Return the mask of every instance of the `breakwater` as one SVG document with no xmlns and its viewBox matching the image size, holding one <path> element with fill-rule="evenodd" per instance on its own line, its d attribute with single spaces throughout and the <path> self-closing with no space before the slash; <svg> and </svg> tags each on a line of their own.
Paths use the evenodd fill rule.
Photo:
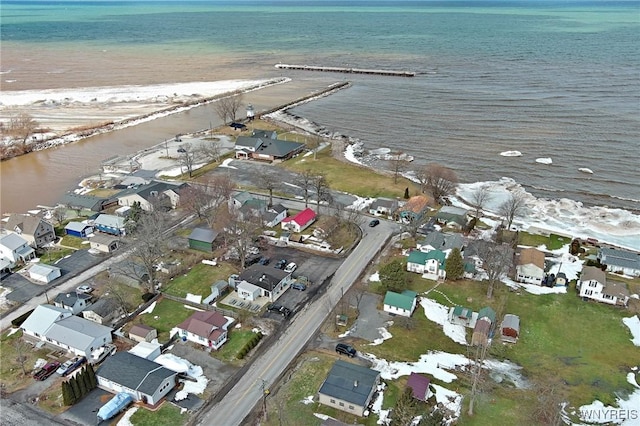
<svg viewBox="0 0 640 426">
<path fill-rule="evenodd" d="M 276 64 L 275 67 L 281 69 L 327 72 L 341 73 L 360 74 L 375 75 L 399 77 L 415 77 L 416 73 L 411 71 L 389 70 L 369 69 L 365 69 L 345 67 L 334 67 L 318 66 L 300 65 L 280 64 Z"/>
</svg>

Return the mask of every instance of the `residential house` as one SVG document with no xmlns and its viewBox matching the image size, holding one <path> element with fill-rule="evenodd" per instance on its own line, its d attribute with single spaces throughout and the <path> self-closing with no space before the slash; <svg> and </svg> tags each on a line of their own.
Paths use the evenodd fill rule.
<svg viewBox="0 0 640 426">
<path fill-rule="evenodd" d="M 267 201 L 259 198 L 252 198 L 252 199 L 245 201 L 243 205 L 238 209 L 237 208 L 237 213 L 242 220 L 248 220 L 253 217 L 261 218 L 267 210 Z"/>
<path fill-rule="evenodd" d="M 422 375 L 418 374 L 414 372 L 411 372 L 408 379 L 407 385 L 410 389 L 411 387 L 413 399 L 414 398 L 421 401 L 426 402 L 429 396 L 429 389 L 430 379 Z"/>
<path fill-rule="evenodd" d="M 86 238 L 93 233 L 93 226 L 85 223 L 79 222 L 69 222 L 65 227 L 65 233 L 68 235 L 80 238 Z"/>
<path fill-rule="evenodd" d="M 24 334 L 69 351 L 77 355 L 89 357 L 91 352 L 107 343 L 112 343 L 111 328 L 104 326 L 74 315 L 69 310 L 50 305 L 39 305 L 21 326 Z"/>
<path fill-rule="evenodd" d="M 543 252 L 534 248 L 525 248 L 520 251 L 517 261 L 516 272 L 516 280 L 519 282 L 530 284 L 542 285 L 545 275 L 545 257 Z"/>
<path fill-rule="evenodd" d="M 237 192 L 232 195 L 229 199 L 229 208 L 232 208 L 236 210 L 240 208 L 245 202 L 254 198 L 252 194 L 246 191 Z"/>
<path fill-rule="evenodd" d="M 40 248 L 53 241 L 56 239 L 55 232 L 53 225 L 40 217 L 31 215 L 16 214 L 12 214 L 9 218 L 5 225 L 5 228 L 8 232 L 17 234 L 24 238 L 33 248 Z"/>
<path fill-rule="evenodd" d="M 342 360 L 337 360 L 334 364 L 325 380 L 321 386 L 318 393 L 320 403 L 355 415 L 362 418 L 367 410 L 380 381 L 380 372 L 363 366 L 349 363 Z"/>
<path fill-rule="evenodd" d="M 107 198 L 91 196 L 92 195 L 84 195 L 73 193 L 66 193 L 59 202 L 59 204 L 70 209 L 79 210 L 87 210 L 97 212 L 99 212 L 107 208 L 111 205 L 116 203 Z"/>
<path fill-rule="evenodd" d="M 190 341 L 214 350 L 218 350 L 227 340 L 228 327 L 234 322 L 234 318 L 228 318 L 216 311 L 198 311 L 193 314 L 174 329 L 172 333 L 177 332 L 183 341 Z"/>
<path fill-rule="evenodd" d="M 471 325 L 473 317 L 473 310 L 462 306 L 456 306 L 451 308 L 449 312 L 449 322 L 467 327 Z"/>
<path fill-rule="evenodd" d="M 278 299 L 289 287 L 292 281 L 291 277 L 291 273 L 286 272 L 268 265 L 254 264 L 242 271 L 238 278 L 239 283 L 235 286 L 239 297 L 251 301 L 256 300 L 257 297 L 265 297 L 272 302 Z"/>
<path fill-rule="evenodd" d="M 462 208 L 451 206 L 444 206 L 436 213 L 435 218 L 437 222 L 443 225 L 453 227 L 458 229 L 462 229 L 466 225 L 468 221 L 468 211 Z"/>
<path fill-rule="evenodd" d="M 461 235 L 457 233 L 443 233 L 438 231 L 434 231 L 417 241 L 417 249 L 424 252 L 428 252 L 434 250 L 449 251 L 457 247 L 462 252 L 463 244 L 463 239 Z"/>
<path fill-rule="evenodd" d="M 519 337 L 520 333 L 520 318 L 516 315 L 510 314 L 506 314 L 503 319 L 501 326 L 501 338 L 503 342 L 516 343 Z"/>
<path fill-rule="evenodd" d="M 424 217 L 429 210 L 428 203 L 428 198 L 422 195 L 418 195 L 412 197 L 403 205 L 398 209 L 399 217 L 403 222 L 408 223 L 419 221 Z"/>
<path fill-rule="evenodd" d="M 142 210 L 148 211 L 152 211 L 154 207 L 159 205 L 167 208 L 174 209 L 178 206 L 180 199 L 180 192 L 189 186 L 185 183 L 181 184 L 176 184 L 168 182 L 154 181 L 149 184 L 134 188 L 125 189 L 117 195 L 118 205 L 123 206 L 132 206 L 136 203 L 139 203 Z"/>
<path fill-rule="evenodd" d="M 100 214 L 94 221 L 94 227 L 99 231 L 108 234 L 118 236 L 122 236 L 126 234 L 125 225 L 125 218 L 119 216 L 106 214 Z"/>
<path fill-rule="evenodd" d="M 99 324 L 111 324 L 118 318 L 126 314 L 125 310 L 122 305 L 122 304 L 112 297 L 102 297 L 96 301 L 96 302 L 85 309 L 82 314 L 84 318 Z"/>
<path fill-rule="evenodd" d="M 257 131 L 255 136 L 248 137 L 244 136 L 239 136 L 236 141 L 235 148 L 235 159 L 250 159 L 268 161 L 283 161 L 292 157 L 300 153 L 304 148 L 306 144 L 290 141 L 286 141 L 274 138 L 272 133 L 269 133 L 268 136 Z"/>
<path fill-rule="evenodd" d="M 0 259 L 4 259 L 9 263 L 2 269 L 14 267 L 19 262 L 25 263 L 36 257 L 35 251 L 29 244 L 29 242 L 18 234 L 9 234 L 0 237 Z"/>
<path fill-rule="evenodd" d="M 388 218 L 392 218 L 394 213 L 398 210 L 399 204 L 396 199 L 384 198 L 377 198 L 370 204 L 369 209 L 369 214 L 376 216 L 385 216 Z"/>
<path fill-rule="evenodd" d="M 315 212 L 310 208 L 306 208 L 298 213 L 294 216 L 290 216 L 283 219 L 281 223 L 282 229 L 290 231 L 297 233 L 301 232 L 309 226 L 315 221 L 317 216 Z"/>
<path fill-rule="evenodd" d="M 479 311 L 476 323 L 473 331 L 471 345 L 474 346 L 487 346 L 492 332 L 496 317 L 495 311 L 489 307 L 485 307 Z"/>
<path fill-rule="evenodd" d="M 601 264 L 606 265 L 609 272 L 621 273 L 630 276 L 640 276 L 640 254 L 630 251 L 611 248 L 600 248 L 597 253 L 597 258 Z"/>
<path fill-rule="evenodd" d="M 136 324 L 131 327 L 128 334 L 129 338 L 135 341 L 140 342 L 150 342 L 157 338 L 157 331 L 155 328 L 148 326 L 144 324 Z"/>
<path fill-rule="evenodd" d="M 208 252 L 212 252 L 214 248 L 214 240 L 218 237 L 219 233 L 218 232 L 208 228 L 194 228 L 190 234 L 188 240 L 189 248 L 201 251 Z"/>
<path fill-rule="evenodd" d="M 33 280 L 47 284 L 51 282 L 57 278 L 61 276 L 61 269 L 57 267 L 50 265 L 42 263 L 35 263 L 28 269 L 29 277 Z"/>
<path fill-rule="evenodd" d="M 119 240 L 115 236 L 111 236 L 107 234 L 94 234 L 89 240 L 91 249 L 104 253 L 110 253 L 117 249 L 119 245 Z"/>
<path fill-rule="evenodd" d="M 410 272 L 414 272 L 422 274 L 424 278 L 434 280 L 445 279 L 446 275 L 445 266 L 446 256 L 444 252 L 436 249 L 426 253 L 416 250 L 410 252 L 407 261 L 407 270 Z"/>
<path fill-rule="evenodd" d="M 219 299 L 226 292 L 229 287 L 229 282 L 221 280 L 211 285 L 211 294 L 202 301 L 202 303 L 207 304 L 211 303 Z"/>
<path fill-rule="evenodd" d="M 280 224 L 287 216 L 287 209 L 280 204 L 276 204 L 267 209 L 263 214 L 263 222 L 266 227 L 272 228 Z"/>
<path fill-rule="evenodd" d="M 73 292 L 60 293 L 55 297 L 54 302 L 54 306 L 65 309 L 71 311 L 75 316 L 91 304 L 91 296 L 87 294 L 79 293 L 75 291 L 71 291 Z"/>
<path fill-rule="evenodd" d="M 629 292 L 623 283 L 613 281 L 607 282 L 606 273 L 599 268 L 590 266 L 583 266 L 577 285 L 580 297 L 584 299 L 591 299 L 608 304 L 626 306 L 629 299 Z"/>
<path fill-rule="evenodd" d="M 417 293 L 410 290 L 405 290 L 401 293 L 397 293 L 392 291 L 387 291 L 384 300 L 383 310 L 391 314 L 404 316 L 406 317 L 410 317 L 415 309 L 417 301 Z"/>
<path fill-rule="evenodd" d="M 167 368 L 153 361 L 140 357 L 128 352 L 123 351 L 106 358 L 104 362 L 96 372 L 96 376 L 99 387 L 113 393 L 125 392 L 133 396 L 135 401 L 151 405 L 156 405 L 176 386 L 178 373 Z"/>
</svg>

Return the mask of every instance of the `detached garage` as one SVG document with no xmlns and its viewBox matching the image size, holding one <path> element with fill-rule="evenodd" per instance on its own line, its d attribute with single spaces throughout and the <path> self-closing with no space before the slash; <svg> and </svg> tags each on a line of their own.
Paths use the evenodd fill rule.
<svg viewBox="0 0 640 426">
<path fill-rule="evenodd" d="M 72 236 L 81 238 L 85 238 L 89 236 L 89 235 L 93 233 L 93 226 L 80 222 L 69 222 L 65 227 L 66 234 Z"/>
<path fill-rule="evenodd" d="M 512 343 L 516 343 L 519 337 L 520 329 L 520 320 L 518 316 L 511 314 L 506 314 L 501 325 L 501 337 L 502 341 Z"/>
<path fill-rule="evenodd" d="M 29 270 L 29 274 L 30 278 L 36 281 L 41 282 L 47 284 L 61 276 L 61 269 L 50 265 L 38 263 L 32 266 Z"/>
<path fill-rule="evenodd" d="M 208 228 L 195 228 L 191 233 L 188 238 L 189 242 L 189 248 L 202 251 L 209 252 L 213 252 L 213 241 L 218 237 L 218 232 Z"/>
</svg>

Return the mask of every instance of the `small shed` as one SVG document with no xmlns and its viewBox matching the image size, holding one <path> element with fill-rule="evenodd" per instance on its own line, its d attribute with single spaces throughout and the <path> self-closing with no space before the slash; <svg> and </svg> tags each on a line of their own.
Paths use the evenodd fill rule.
<svg viewBox="0 0 640 426">
<path fill-rule="evenodd" d="M 93 227 L 85 223 L 79 222 L 69 222 L 65 227 L 65 233 L 68 235 L 81 238 L 85 238 L 89 236 L 89 235 L 93 233 Z"/>
<path fill-rule="evenodd" d="M 61 276 L 61 269 L 57 267 L 41 263 L 37 263 L 29 268 L 29 275 L 31 279 L 41 282 L 46 284 L 51 282 L 57 278 Z"/>
<path fill-rule="evenodd" d="M 411 372 L 407 382 L 407 386 L 412 389 L 412 395 L 414 398 L 424 402 L 428 399 L 429 393 L 429 389 L 430 379 L 414 372 Z"/>
<path fill-rule="evenodd" d="M 157 331 L 155 328 L 142 324 L 136 324 L 130 329 L 129 334 L 129 338 L 135 341 L 140 342 L 150 342 L 157 337 Z"/>
<path fill-rule="evenodd" d="M 93 236 L 89 239 L 91 249 L 99 251 L 105 253 L 110 253 L 117 249 L 119 244 L 119 241 L 117 237 L 106 234 L 97 234 Z"/>
<path fill-rule="evenodd" d="M 211 285 L 211 294 L 203 300 L 203 303 L 208 304 L 213 302 L 220 298 L 225 292 L 229 286 L 229 282 L 221 280 Z"/>
<path fill-rule="evenodd" d="M 555 286 L 567 286 L 568 284 L 568 280 L 566 274 L 563 272 L 558 272 L 555 278 Z"/>
<path fill-rule="evenodd" d="M 161 353 L 162 345 L 159 343 L 153 343 L 145 341 L 139 343 L 128 351 L 128 352 L 145 359 L 151 360 L 155 360 Z"/>
<path fill-rule="evenodd" d="M 208 228 L 194 228 L 188 238 L 189 244 L 189 248 L 202 251 L 209 252 L 213 252 L 213 241 L 218 237 L 218 232 Z"/>
<path fill-rule="evenodd" d="M 469 308 L 461 306 L 455 306 L 450 312 L 449 321 L 452 323 L 462 325 L 468 328 L 471 324 L 473 315 L 473 311 Z"/>
<path fill-rule="evenodd" d="M 486 346 L 488 345 L 490 330 L 491 332 L 491 323 L 483 319 L 479 319 L 476 323 L 473 331 L 471 343 L 472 346 Z"/>
<path fill-rule="evenodd" d="M 518 316 L 511 314 L 506 314 L 502 322 L 501 327 L 501 335 L 502 341 L 510 343 L 516 343 L 519 337 L 520 331 L 520 320 Z"/>
</svg>

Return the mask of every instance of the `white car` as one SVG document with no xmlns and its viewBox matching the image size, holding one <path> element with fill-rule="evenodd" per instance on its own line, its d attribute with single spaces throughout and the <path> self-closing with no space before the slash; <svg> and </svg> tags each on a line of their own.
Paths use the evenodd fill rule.
<svg viewBox="0 0 640 426">
<path fill-rule="evenodd" d="M 290 273 L 294 272 L 295 271 L 297 267 L 296 263 L 292 262 L 288 264 L 287 265 L 284 270 L 285 272 Z"/>
<path fill-rule="evenodd" d="M 86 285 L 81 285 L 83 286 L 80 286 L 75 290 L 79 293 L 89 294 L 93 292 L 95 290 L 91 287 Z"/>
</svg>

